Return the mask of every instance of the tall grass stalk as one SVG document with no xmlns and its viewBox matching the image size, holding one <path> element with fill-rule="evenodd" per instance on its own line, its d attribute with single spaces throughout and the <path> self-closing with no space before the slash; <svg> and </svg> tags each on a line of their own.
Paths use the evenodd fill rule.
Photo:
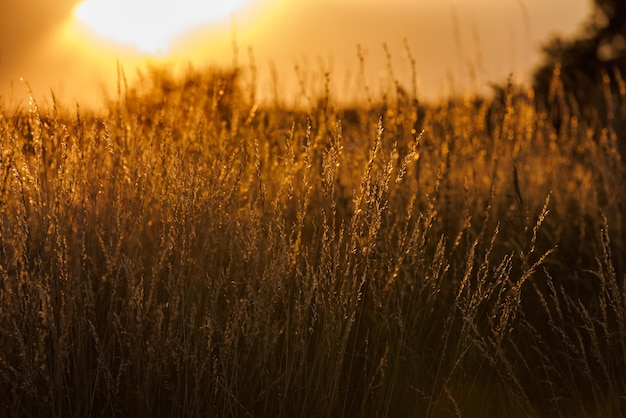
<svg viewBox="0 0 626 418">
<path fill-rule="evenodd" d="M 255 95 L 238 87 L 239 72 L 190 72 L 179 80 L 161 68 L 147 70 L 135 86 L 120 82 L 117 97 L 97 113 L 59 106 L 43 111 L 32 98 L 26 108 L 0 109 L 0 412 L 3 416 L 267 416 L 584 417 L 619 416 L 626 403 L 626 285 L 623 208 L 624 163 L 615 145 L 618 133 L 565 112 L 557 127 L 548 110 L 534 104 L 533 92 L 511 83 L 493 98 L 468 97 L 428 106 L 394 80 L 391 94 L 378 98 L 366 87 L 367 104 L 357 109 L 339 108 L 330 92 L 328 74 L 321 78 L 323 86 L 301 86 L 307 92 L 321 91 L 322 97 L 297 110 L 254 102 Z M 567 106 L 566 94 L 556 88 L 553 95 Z"/>
</svg>

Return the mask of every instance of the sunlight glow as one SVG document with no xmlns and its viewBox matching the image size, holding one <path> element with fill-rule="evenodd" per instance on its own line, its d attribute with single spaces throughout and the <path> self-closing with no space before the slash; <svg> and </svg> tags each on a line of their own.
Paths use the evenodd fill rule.
<svg viewBox="0 0 626 418">
<path fill-rule="evenodd" d="M 100 36 L 124 44 L 131 44 L 141 51 L 156 54 L 166 52 L 173 41 L 185 33 L 204 24 L 222 21 L 241 8 L 247 0 L 110 0 L 86 0 L 75 7 L 73 14 L 76 18 Z"/>
</svg>

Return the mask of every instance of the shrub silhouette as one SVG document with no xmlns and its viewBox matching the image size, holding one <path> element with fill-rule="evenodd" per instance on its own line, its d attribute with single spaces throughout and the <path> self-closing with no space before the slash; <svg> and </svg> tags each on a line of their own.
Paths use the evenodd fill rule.
<svg viewBox="0 0 626 418">
<path fill-rule="evenodd" d="M 560 133 L 560 122 L 574 117 L 586 124 L 595 124 L 594 129 L 599 132 L 606 127 L 614 135 L 622 158 L 626 156 L 626 49 L 626 3 L 618 0 L 594 0 L 594 6 L 590 17 L 577 39 L 565 40 L 557 37 L 549 42 L 544 48 L 544 62 L 534 73 L 534 89 L 543 109 Z"/>
</svg>

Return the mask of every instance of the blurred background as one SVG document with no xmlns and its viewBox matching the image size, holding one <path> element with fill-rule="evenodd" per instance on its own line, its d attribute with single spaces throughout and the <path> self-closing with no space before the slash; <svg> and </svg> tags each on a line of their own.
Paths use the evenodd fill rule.
<svg viewBox="0 0 626 418">
<path fill-rule="evenodd" d="M 120 2 L 100 0 L 37 0 L 5 1 L 0 4 L 0 94 L 4 103 L 19 104 L 28 100 L 28 85 L 43 104 L 48 101 L 52 90 L 60 100 L 97 106 L 106 94 L 115 95 L 118 63 L 131 80 L 138 69 L 151 63 L 168 64 L 175 70 L 183 70 L 190 64 L 197 68 L 208 66 L 239 66 L 243 69 L 256 68 L 257 97 L 268 98 L 277 85 L 285 96 L 296 95 L 299 81 L 330 74 L 335 97 L 345 101 L 362 99 L 357 80 L 365 81 L 373 90 L 385 88 L 390 72 L 403 84 L 410 85 L 414 68 L 417 75 L 418 95 L 427 101 L 471 91 L 488 92 L 492 83 L 500 83 L 511 74 L 520 82 L 530 82 L 543 64 L 559 56 L 575 57 L 572 51 L 589 50 L 597 59 L 615 60 L 623 55 L 624 45 L 623 7 L 620 0 L 452 0 L 239 0 L 226 3 L 157 1 Z M 612 25 L 613 35 L 599 32 L 611 26 L 611 15 L 623 20 Z"/>
</svg>

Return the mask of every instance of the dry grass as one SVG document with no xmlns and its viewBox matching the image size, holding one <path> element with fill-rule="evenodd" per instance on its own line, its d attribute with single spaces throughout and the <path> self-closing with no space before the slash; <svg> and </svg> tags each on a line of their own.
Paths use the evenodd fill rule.
<svg viewBox="0 0 626 418">
<path fill-rule="evenodd" d="M 325 417 L 329 416 L 520 417 L 615 417 L 625 410 L 626 400 L 625 168 L 617 148 L 618 134 L 593 122 L 565 114 L 556 129 L 549 113 L 534 105 L 533 94 L 511 84 L 494 100 L 471 98 L 426 107 L 399 87 L 380 100 L 356 109 L 336 109 L 328 89 L 316 106 L 304 111 L 255 106 L 237 86 L 235 73 L 190 73 L 182 80 L 173 80 L 166 71 L 153 70 L 137 86 L 120 88 L 120 95 L 99 115 L 56 107 L 44 113 L 33 101 L 26 108 L 0 111 L 0 403 L 3 416 L 222 416 Z"/>
</svg>

